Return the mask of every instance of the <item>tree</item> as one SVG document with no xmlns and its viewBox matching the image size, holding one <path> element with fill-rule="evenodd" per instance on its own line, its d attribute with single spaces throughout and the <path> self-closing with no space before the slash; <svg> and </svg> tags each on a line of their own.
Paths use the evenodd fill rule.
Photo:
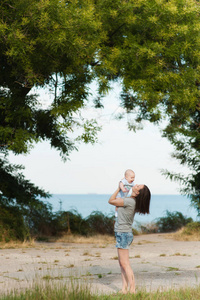
<svg viewBox="0 0 200 300">
<path fill-rule="evenodd" d="M 3 0 L 0 4 L 0 13 L 1 17 L 0 26 L 0 63 L 1 67 L 0 78 L 0 149 L 1 153 L 0 164 L 0 173 L 1 177 L 0 186 L 1 194 L 0 205 L 9 211 L 10 207 L 17 208 L 19 214 L 25 216 L 19 222 L 27 221 L 30 229 L 41 228 L 42 216 L 46 217 L 45 221 L 51 218 L 51 209 L 40 200 L 40 196 L 44 198 L 49 196 L 46 192 L 36 187 L 24 178 L 21 172 L 21 166 L 13 166 L 7 162 L 7 152 L 12 151 L 16 154 L 27 153 L 36 141 L 49 140 L 51 146 L 59 150 L 63 159 L 69 156 L 70 152 L 77 148 L 77 143 L 81 140 L 87 143 L 96 141 L 96 134 L 99 129 L 95 120 L 85 120 L 79 116 L 80 109 L 84 107 L 88 94 L 88 85 L 92 79 L 91 72 L 87 61 L 94 55 L 99 39 L 96 33 L 99 23 L 95 18 L 91 3 L 86 1 L 80 2 L 76 1 L 68 2 L 55 0 L 47 1 Z M 43 108 L 36 95 L 31 92 L 33 87 L 43 87 L 55 88 L 53 100 L 47 107 Z"/>
<path fill-rule="evenodd" d="M 53 217 L 51 205 L 47 204 L 40 200 L 40 198 L 48 198 L 50 195 L 43 190 L 37 187 L 25 178 L 21 171 L 23 168 L 22 166 L 9 164 L 9 163 L 6 157 L 0 160 L 0 174 L 1 182 L 0 205 L 1 209 L 0 222 L 0 239 L 8 240 L 11 238 L 17 238 L 23 240 L 29 238 L 31 233 L 33 234 L 44 233 L 47 227 L 49 228 Z"/>
<path fill-rule="evenodd" d="M 129 2 L 125 8 L 126 21 L 123 17 L 123 13 L 113 9 L 113 21 L 109 28 L 110 32 L 108 43 L 104 46 L 106 50 L 101 52 L 103 62 L 98 72 L 105 74 L 104 82 L 108 83 L 110 74 L 110 65 L 114 76 L 120 76 L 122 83 L 121 104 L 132 117 L 132 121 L 127 125 L 131 131 L 140 128 L 138 124 L 145 120 L 157 123 L 164 119 L 167 125 L 163 130 L 163 136 L 167 137 L 177 150 L 172 156 L 179 160 L 181 164 L 188 166 L 192 172 L 187 176 L 166 171 L 162 172 L 173 180 L 177 180 L 182 184 L 181 193 L 189 196 L 200 217 L 200 110 L 200 10 L 199 1 L 151 1 L 139 1 Z M 113 32 L 111 28 L 118 15 L 118 30 Z M 108 74 L 103 69 L 107 70 Z"/>
<path fill-rule="evenodd" d="M 0 144 L 4 152 L 12 151 L 17 154 L 28 152 L 33 143 L 43 140 L 48 140 L 54 148 L 58 150 L 63 158 L 67 158 L 72 150 L 77 149 L 77 143 L 81 140 L 85 142 L 95 142 L 99 128 L 95 120 L 85 120 L 79 116 L 80 111 L 86 105 L 89 94 L 89 84 L 95 80 L 98 84 L 99 97 L 94 100 L 96 107 L 101 107 L 101 97 L 109 90 L 111 81 L 119 80 L 122 86 L 121 101 L 121 106 L 125 108 L 126 112 L 133 115 L 133 122 L 128 124 L 130 129 L 135 129 L 138 121 L 147 120 L 157 123 L 167 117 L 168 123 L 165 133 L 170 126 L 175 129 L 186 122 L 190 122 L 192 115 L 199 111 L 200 55 L 200 33 L 199 2 L 194 0 L 121 0 L 112 1 L 108 0 L 75 0 L 71 1 L 49 0 L 8 0 L 2 0 L 0 6 L 0 60 L 1 64 L 0 83 Z M 37 95 L 31 94 L 33 88 L 47 86 L 55 92 L 52 99 L 47 107 L 42 107 Z"/>
<path fill-rule="evenodd" d="M 171 143 L 175 146 L 176 151 L 173 157 L 179 160 L 181 164 L 186 165 L 190 168 L 191 174 L 185 176 L 167 171 L 162 172 L 173 180 L 177 180 L 182 184 L 181 193 L 190 197 L 192 203 L 197 210 L 198 215 L 200 216 L 200 123 L 200 29 L 200 12 L 199 1 L 176 1 L 136 1 L 131 3 L 132 10 L 128 6 L 127 17 L 127 22 L 121 22 L 120 30 L 110 37 L 114 45 L 108 54 L 104 66 L 107 67 L 106 62 L 119 75 L 122 80 L 123 90 L 121 94 L 122 106 L 126 109 L 126 113 L 132 114 L 132 122 L 129 122 L 128 127 L 133 130 L 140 128 L 137 124 L 145 120 L 157 123 L 164 119 L 168 122 L 166 126 L 163 130 L 163 136 L 167 137 Z"/>
<path fill-rule="evenodd" d="M 123 83 L 122 104 L 129 112 L 138 107 L 136 121 L 147 119 L 151 121 L 158 121 L 166 114 L 171 121 L 181 123 L 189 117 L 191 112 L 197 108 L 199 93 L 199 5 L 197 1 L 182 0 L 168 1 L 143 0 L 127 1 L 70 1 L 46 0 L 42 1 L 32 0 L 28 2 L 24 0 L 16 1 L 1 1 L 1 58 L 1 64 L 2 70 L 0 78 L 1 92 L 1 144 L 16 153 L 27 152 L 32 142 L 44 139 L 50 139 L 52 145 L 66 155 L 75 148 L 74 141 L 67 136 L 75 126 L 83 126 L 80 118 L 74 118 L 74 114 L 83 108 L 88 96 L 88 86 L 95 77 L 99 84 L 99 90 L 100 96 L 109 89 L 109 82 L 119 78 Z M 54 87 L 54 97 L 48 108 L 44 109 L 40 108 L 37 97 L 29 93 L 34 86 L 43 86 L 47 84 Z M 89 134 L 81 136 L 87 141 L 95 141 L 94 134 L 90 140 Z M 95 127 L 95 123 L 89 123 L 90 133 Z"/>
<path fill-rule="evenodd" d="M 172 156 L 178 160 L 180 164 L 188 167 L 191 173 L 186 176 L 182 174 L 168 171 L 169 170 L 162 170 L 163 174 L 168 177 L 172 180 L 179 182 L 181 186 L 180 192 L 184 195 L 188 196 L 191 200 L 191 202 L 196 209 L 199 217 L 200 215 L 200 112 L 198 108 L 193 112 L 191 112 L 190 119 L 178 126 L 168 126 L 165 132 L 165 136 L 169 139 L 173 146 L 174 144 L 175 151 Z"/>
<path fill-rule="evenodd" d="M 198 1 L 155 1 L 135 1 L 135 9 L 139 11 L 135 16 L 135 22 L 130 25 L 131 31 L 127 30 L 125 46 L 122 51 L 115 51 L 121 59 L 123 78 L 122 106 L 126 109 L 127 113 L 133 112 L 133 122 L 128 124 L 130 129 L 136 130 L 138 123 L 145 119 L 157 123 L 163 119 L 167 119 L 167 124 L 163 131 L 163 136 L 167 137 L 174 146 L 176 151 L 172 156 L 179 160 L 181 164 L 190 167 L 191 173 L 187 176 L 163 170 L 164 174 L 173 180 L 177 180 L 182 184 L 181 193 L 188 196 L 200 217 L 200 114 L 200 53 L 199 16 L 200 10 Z"/>
<path fill-rule="evenodd" d="M 118 32 L 110 35 L 111 39 L 109 41 L 113 46 L 109 51 L 102 67 L 112 66 L 112 70 L 119 75 L 122 80 L 123 90 L 121 94 L 122 105 L 126 110 L 126 112 L 133 115 L 132 122 L 129 122 L 128 127 L 133 130 L 139 128 L 138 123 L 145 119 L 157 123 L 164 119 L 168 122 L 166 126 L 163 130 L 163 136 L 167 137 L 174 146 L 176 150 L 173 157 L 179 160 L 181 164 L 188 166 L 191 171 L 191 175 L 185 176 L 167 171 L 162 172 L 173 180 L 177 180 L 182 184 L 181 193 L 190 197 L 192 203 L 197 210 L 198 215 L 200 216 L 200 115 L 200 12 L 199 1 L 178 1 L 137 1 L 131 2 L 129 8 L 127 5 L 127 12 L 126 21 L 121 21 Z"/>
<path fill-rule="evenodd" d="M 1 1 L 1 16 L 0 39 L 1 50 L 0 59 L 1 65 L 0 84 L 1 88 L 0 93 L 1 104 L 0 109 L 0 144 L 5 148 L 18 154 L 28 152 L 32 143 L 46 139 L 50 141 L 51 145 L 60 151 L 61 155 L 68 156 L 70 152 L 76 148 L 75 141 L 67 135 L 77 128 L 82 128 L 81 138 L 86 142 L 95 142 L 96 127 L 98 129 L 94 120 L 85 122 L 79 117 L 78 112 L 84 105 L 88 95 L 88 86 L 92 78 L 87 60 L 94 56 L 99 40 L 96 33 L 98 25 L 89 2 L 84 0 L 81 6 L 76 0 L 68 4 L 64 1 L 52 0 L 39 1 L 35 0 L 27 1 L 23 0 L 13 1 Z M 47 84 L 54 89 L 54 98 L 47 108 L 42 108 L 36 95 L 31 95 L 30 92 L 33 87 L 43 87 Z"/>
</svg>

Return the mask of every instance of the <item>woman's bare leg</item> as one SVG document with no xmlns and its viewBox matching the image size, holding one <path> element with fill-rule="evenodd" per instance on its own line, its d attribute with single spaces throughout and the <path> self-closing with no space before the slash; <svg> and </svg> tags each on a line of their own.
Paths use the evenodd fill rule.
<svg viewBox="0 0 200 300">
<path fill-rule="evenodd" d="M 128 291 L 128 281 L 125 271 L 121 265 L 120 266 L 121 270 L 122 282 L 122 288 L 121 293 L 126 294 Z"/>
<path fill-rule="evenodd" d="M 122 292 L 123 292 L 127 291 L 128 285 L 129 282 L 129 292 L 131 293 L 135 293 L 135 283 L 134 274 L 131 268 L 129 260 L 129 250 L 127 249 L 122 249 L 118 248 L 118 257 L 121 270 L 122 276 L 122 284 L 123 282 Z"/>
</svg>

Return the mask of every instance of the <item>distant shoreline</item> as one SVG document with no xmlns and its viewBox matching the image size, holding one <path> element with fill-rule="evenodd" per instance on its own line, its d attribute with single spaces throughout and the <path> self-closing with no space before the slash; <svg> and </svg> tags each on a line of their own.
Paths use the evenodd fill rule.
<svg viewBox="0 0 200 300">
<path fill-rule="evenodd" d="M 52 195 L 101 195 L 99 196 L 106 195 L 111 195 L 111 193 L 49 193 Z M 188 197 L 180 194 L 152 194 L 152 196 L 179 196 L 186 197 L 186 198 Z"/>
<path fill-rule="evenodd" d="M 91 193 L 89 194 L 54 194 L 49 198 L 43 200 L 47 203 L 51 204 L 53 212 L 61 211 L 65 211 L 76 210 L 84 218 L 88 217 L 91 213 L 95 211 L 99 211 L 105 215 L 114 213 L 114 206 L 110 205 L 108 201 L 110 197 L 110 194 L 95 194 Z M 138 215 L 137 213 L 135 220 L 142 224 L 146 223 L 150 223 L 157 218 L 165 216 L 166 211 L 174 212 L 176 211 L 180 212 L 185 216 L 190 217 L 194 220 L 196 219 L 197 213 L 194 208 L 191 207 L 191 203 L 189 199 L 185 196 L 177 194 L 172 195 L 170 194 L 158 194 L 152 196 L 150 207 L 150 215 Z"/>
</svg>

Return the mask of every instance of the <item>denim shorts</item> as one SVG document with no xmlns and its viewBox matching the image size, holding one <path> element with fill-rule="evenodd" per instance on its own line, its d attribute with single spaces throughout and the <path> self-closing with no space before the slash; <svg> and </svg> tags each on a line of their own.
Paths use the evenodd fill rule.
<svg viewBox="0 0 200 300">
<path fill-rule="evenodd" d="M 127 249 L 129 249 L 129 247 L 131 244 L 133 240 L 133 233 L 131 232 L 115 232 L 116 242 L 116 248 Z"/>
</svg>

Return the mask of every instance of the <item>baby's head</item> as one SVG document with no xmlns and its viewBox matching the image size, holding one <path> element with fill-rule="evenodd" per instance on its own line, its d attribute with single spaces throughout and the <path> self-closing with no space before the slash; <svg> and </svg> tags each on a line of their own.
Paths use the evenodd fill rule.
<svg viewBox="0 0 200 300">
<path fill-rule="evenodd" d="M 132 183 L 135 179 L 135 173 L 131 170 L 129 169 L 125 171 L 125 179 L 130 183 Z"/>
</svg>

